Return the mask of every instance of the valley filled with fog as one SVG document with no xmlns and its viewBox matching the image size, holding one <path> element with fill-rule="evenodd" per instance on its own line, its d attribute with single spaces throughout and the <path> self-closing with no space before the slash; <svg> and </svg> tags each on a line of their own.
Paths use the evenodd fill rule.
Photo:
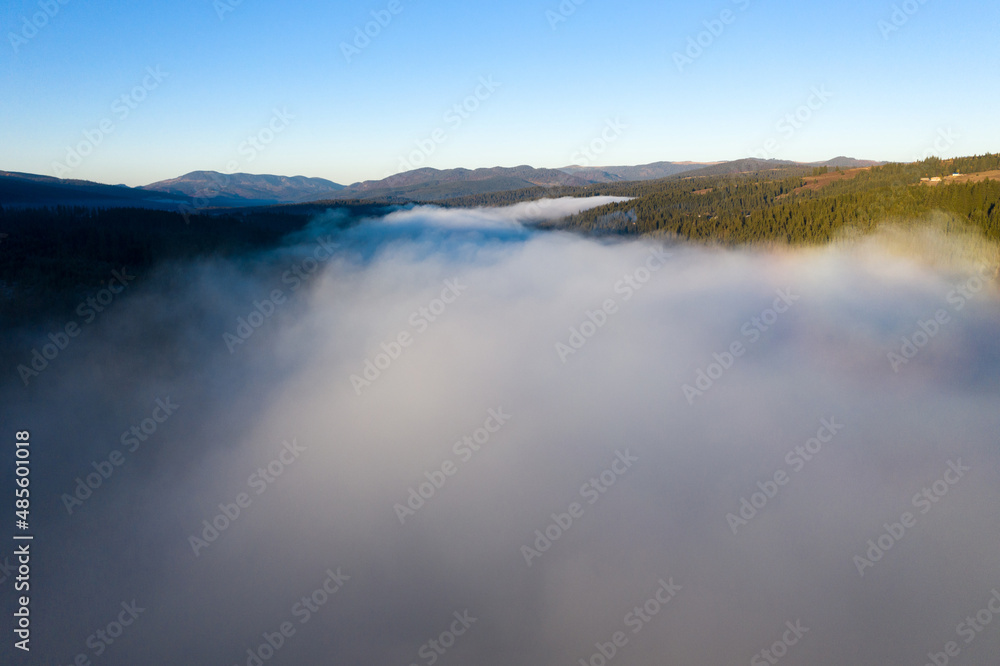
<svg viewBox="0 0 1000 666">
<path fill-rule="evenodd" d="M 31 609 L 40 617 L 31 658 L 63 666 L 84 655 L 95 664 L 683 664 L 924 665 L 937 653 L 964 664 L 983 664 L 1000 651 L 1000 515 L 994 510 L 1000 486 L 1000 315 L 994 246 L 946 225 L 910 226 L 817 247 L 726 249 L 653 238 L 623 240 L 541 230 L 534 225 L 612 200 L 596 198 L 473 209 L 409 206 L 360 221 L 329 211 L 273 249 L 162 264 L 133 284 L 127 278 L 106 304 L 3 332 L 29 373 L 8 372 L 0 388 L 2 421 L 33 434 L 34 568 L 45 575 Z M 57 349 L 32 366 L 32 350 Z M 71 319 L 79 333 L 62 337 Z"/>
</svg>

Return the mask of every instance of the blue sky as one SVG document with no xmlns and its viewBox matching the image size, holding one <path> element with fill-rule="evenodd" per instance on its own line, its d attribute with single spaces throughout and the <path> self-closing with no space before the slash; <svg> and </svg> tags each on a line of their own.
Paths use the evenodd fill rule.
<svg viewBox="0 0 1000 666">
<path fill-rule="evenodd" d="M 155 0 L 139 3 L 122 0 L 7 0 L 0 9 L 0 169 L 139 185 L 201 169 L 318 176 L 344 183 L 381 178 L 412 166 L 454 167 L 642 164 L 662 160 L 724 161 L 755 154 L 807 162 L 841 155 L 908 162 L 930 152 L 945 156 L 1000 151 L 999 5 L 985 0 L 809 3 L 774 0 L 722 0 L 676 3 L 587 0 L 515 0 L 499 3 L 411 0 L 368 0 L 356 3 L 256 0 Z M 368 42 L 353 41 L 370 22 Z"/>
</svg>

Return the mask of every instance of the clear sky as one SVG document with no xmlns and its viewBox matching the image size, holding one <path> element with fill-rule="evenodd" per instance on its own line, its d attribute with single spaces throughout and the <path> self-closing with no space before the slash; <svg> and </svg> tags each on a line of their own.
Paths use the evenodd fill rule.
<svg viewBox="0 0 1000 666">
<path fill-rule="evenodd" d="M 4 0 L 0 10 L 0 169 L 139 185 L 201 169 L 318 176 L 344 183 L 381 178 L 411 166 L 439 167 L 613 165 L 685 160 L 712 161 L 759 155 L 805 162 L 841 156 L 909 162 L 931 152 L 944 156 L 1000 151 L 1000 5 L 994 0 L 792 2 L 788 0 L 700 0 L 693 2 L 514 0 L 492 3 L 414 0 L 366 0 L 359 2 L 248 0 Z"/>
</svg>

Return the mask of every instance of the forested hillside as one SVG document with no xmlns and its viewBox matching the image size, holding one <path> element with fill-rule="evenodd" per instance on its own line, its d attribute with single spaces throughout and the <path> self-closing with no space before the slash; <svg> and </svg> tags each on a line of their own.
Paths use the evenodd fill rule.
<svg viewBox="0 0 1000 666">
<path fill-rule="evenodd" d="M 948 175 L 957 172 L 968 174 L 1000 169 L 1000 154 L 943 161 L 935 158 L 912 164 L 893 164 L 852 171 L 849 176 L 813 189 L 809 182 L 822 173 L 821 168 L 808 176 L 786 172 L 760 173 L 730 177 L 685 178 L 656 181 L 655 192 L 644 193 L 642 187 L 622 188 L 621 192 L 603 191 L 599 193 L 637 197 L 631 201 L 599 207 L 568 219 L 565 227 L 608 233 L 638 234 L 659 233 L 694 241 L 734 244 L 784 242 L 799 244 L 828 242 L 845 226 L 867 231 L 888 220 L 914 220 L 937 210 L 951 213 L 981 229 L 988 238 L 1000 241 L 1000 180 L 989 178 L 971 182 L 949 182 Z M 929 183 L 920 179 L 945 176 L 940 183 Z"/>
<path fill-rule="evenodd" d="M 168 211 L 128 208 L 95 209 L 83 207 L 54 206 L 49 208 L 0 208 L 0 316 L 7 322 L 21 321 L 65 309 L 73 300 L 103 285 L 110 277 L 112 270 L 126 269 L 142 275 L 161 262 L 216 255 L 233 256 L 278 245 L 286 235 L 302 228 L 322 207 L 279 207 L 232 210 L 224 213 L 189 215 Z M 349 219 L 381 212 L 383 207 L 353 203 L 346 206 Z"/>
</svg>

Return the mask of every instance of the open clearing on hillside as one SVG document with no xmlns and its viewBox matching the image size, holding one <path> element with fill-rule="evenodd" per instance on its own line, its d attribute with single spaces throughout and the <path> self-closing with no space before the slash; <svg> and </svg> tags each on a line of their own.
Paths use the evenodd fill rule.
<svg viewBox="0 0 1000 666">
<path fill-rule="evenodd" d="M 804 190 L 819 190 L 835 182 L 852 179 L 857 176 L 860 172 L 869 170 L 872 167 L 862 167 L 860 168 L 850 169 L 839 171 L 830 171 L 824 174 L 817 176 L 807 176 L 802 179 L 807 183 L 802 187 L 798 188 L 793 192 L 798 192 Z"/>
<path fill-rule="evenodd" d="M 938 181 L 922 180 L 920 184 L 928 186 L 936 186 L 940 184 L 978 182 L 989 179 L 1000 180 L 1000 170 L 993 170 L 975 173 L 947 176 Z"/>
</svg>

